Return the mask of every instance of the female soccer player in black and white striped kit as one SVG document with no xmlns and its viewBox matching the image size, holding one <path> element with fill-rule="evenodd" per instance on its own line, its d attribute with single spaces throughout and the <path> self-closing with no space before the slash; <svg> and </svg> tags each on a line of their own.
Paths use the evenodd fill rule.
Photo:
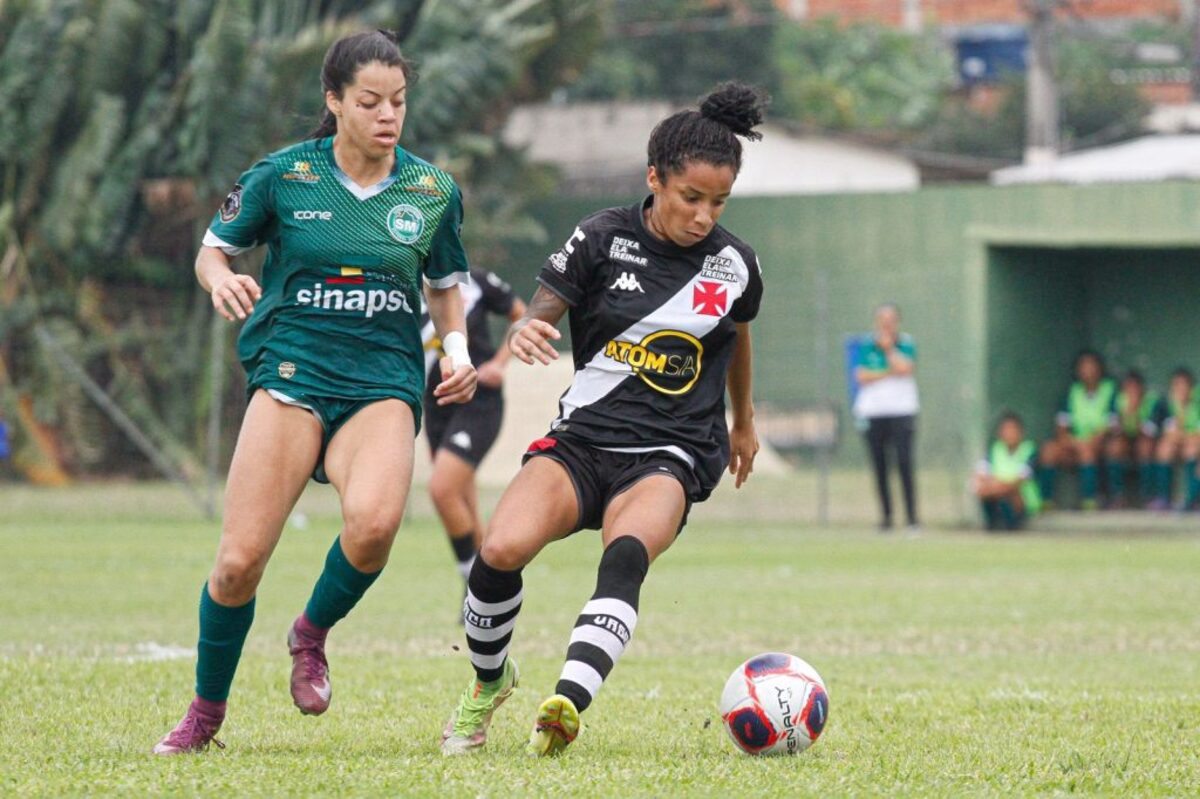
<svg viewBox="0 0 1200 799">
<path fill-rule="evenodd" d="M 492 714 L 517 685 L 517 668 L 506 653 L 522 600 L 522 570 L 546 544 L 584 528 L 601 529 L 604 547 L 594 594 L 577 619 L 556 691 L 540 705 L 529 744 L 534 754 L 554 755 L 576 738 L 580 719 L 628 643 L 637 623 L 639 591 L 651 562 L 673 544 L 693 503 L 706 500 L 727 466 L 740 486 L 750 473 L 758 446 L 751 399 L 750 321 L 756 316 L 763 290 L 755 251 L 718 225 L 741 164 L 741 137 L 756 139 L 765 100 L 759 91 L 742 84 L 722 84 L 697 109 L 679 112 L 658 123 L 648 144 L 648 184 L 652 194 L 634 206 L 606 209 L 584 219 L 561 250 L 551 255 L 538 276 L 539 287 L 525 315 L 509 332 L 510 352 L 526 363 L 548 363 L 557 356 L 550 342 L 561 337 L 554 325 L 569 311 L 575 374 L 548 435 L 529 446 L 524 465 L 499 502 L 470 575 L 464 618 L 475 674 L 442 734 L 445 754 L 461 754 L 483 746 Z M 732 407 L 732 430 L 726 429 L 725 396 L 727 387 Z"/>
</svg>

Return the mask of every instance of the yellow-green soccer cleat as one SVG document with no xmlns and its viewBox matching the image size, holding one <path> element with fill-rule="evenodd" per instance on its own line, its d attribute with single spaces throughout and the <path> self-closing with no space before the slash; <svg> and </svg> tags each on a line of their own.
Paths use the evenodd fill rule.
<svg viewBox="0 0 1200 799">
<path fill-rule="evenodd" d="M 560 695 L 554 695 L 543 702 L 538 709 L 536 722 L 530 737 L 528 748 L 531 754 L 539 757 L 558 755 L 578 736 L 582 728 L 579 714 L 573 702 L 567 697 Z"/>
<path fill-rule="evenodd" d="M 484 683 L 474 678 L 460 697 L 458 704 L 443 730 L 441 748 L 443 755 L 462 755 L 479 749 L 486 743 L 487 733 L 494 711 L 509 698 L 519 682 L 519 672 L 515 662 L 511 657 L 506 659 L 502 675 L 494 682 Z"/>
</svg>

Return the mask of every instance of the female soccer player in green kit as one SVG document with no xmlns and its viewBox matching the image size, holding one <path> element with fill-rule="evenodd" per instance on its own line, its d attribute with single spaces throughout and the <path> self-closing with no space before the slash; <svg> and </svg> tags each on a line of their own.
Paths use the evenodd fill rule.
<svg viewBox="0 0 1200 799">
<path fill-rule="evenodd" d="M 180 723 L 153 748 L 157 754 L 199 751 L 210 745 L 224 718 L 228 693 L 253 616 L 256 590 L 284 524 L 310 476 L 337 488 L 344 521 L 308 602 L 288 633 L 293 701 L 304 714 L 320 714 L 330 706 L 331 686 L 324 648 L 327 631 L 353 608 L 385 565 L 404 510 L 410 483 L 425 377 L 419 318 L 422 279 L 430 314 L 446 352 L 435 394 L 439 404 L 466 402 L 474 395 L 476 376 L 468 355 L 460 282 L 468 270 L 460 238 L 461 196 L 450 176 L 398 147 L 412 71 L 389 32 L 368 32 L 341 38 L 326 54 L 322 74 L 326 112 L 312 138 L 265 157 L 242 176 L 212 222 L 196 261 L 197 277 L 224 318 L 246 320 L 237 347 L 248 376 L 250 399 L 228 476 L 223 527 L 214 568 L 202 590 L 195 698 Z M 230 259 L 260 244 L 268 247 L 261 288 L 250 276 L 233 272 Z"/>
<path fill-rule="evenodd" d="M 649 137 L 647 182 L 652 193 L 642 202 L 597 212 L 581 221 L 566 244 L 546 261 L 537 278 L 540 285 L 523 319 L 513 325 L 507 342 L 513 355 L 528 364 L 558 357 L 550 342 L 560 336 L 554 325 L 569 312 L 575 373 L 547 436 L 530 444 L 523 465 L 496 507 L 469 577 L 464 623 L 474 674 L 443 732 L 442 752 L 457 756 L 483 747 L 494 710 L 511 694 L 519 675 L 507 651 L 522 602 L 522 569 L 549 543 L 581 529 L 600 529 L 603 546 L 594 593 L 575 621 L 556 691 L 539 706 L 530 740 L 530 751 L 540 756 L 557 754 L 573 741 L 581 728 L 580 719 L 626 648 L 637 625 L 640 590 L 652 562 L 675 542 L 693 503 L 706 500 L 727 467 L 739 487 L 748 477 L 759 446 L 753 419 L 750 327 L 764 295 L 760 266 L 752 248 L 718 224 L 741 165 L 741 137 L 758 139 L 764 101 L 759 92 L 742 84 L 723 84 L 696 109 L 681 111 L 660 122 Z M 727 429 L 725 397 L 728 389 L 733 425 Z"/>
</svg>

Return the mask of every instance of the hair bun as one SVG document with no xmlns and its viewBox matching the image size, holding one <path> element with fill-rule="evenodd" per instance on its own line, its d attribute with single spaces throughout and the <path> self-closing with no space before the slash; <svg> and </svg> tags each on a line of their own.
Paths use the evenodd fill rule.
<svg viewBox="0 0 1200 799">
<path fill-rule="evenodd" d="M 763 122 L 764 112 L 769 100 L 766 94 L 760 89 L 738 82 L 725 82 L 717 86 L 701 103 L 700 112 L 702 116 L 726 126 L 736 134 L 751 140 L 759 140 L 763 135 L 752 129 Z"/>
<path fill-rule="evenodd" d="M 385 38 L 398 47 L 400 46 L 401 42 L 400 33 L 395 30 L 379 28 L 375 30 Z"/>
</svg>

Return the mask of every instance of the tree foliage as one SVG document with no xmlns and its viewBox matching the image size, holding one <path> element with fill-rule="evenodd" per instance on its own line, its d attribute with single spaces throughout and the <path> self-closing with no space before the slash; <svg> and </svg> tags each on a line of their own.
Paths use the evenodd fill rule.
<svg viewBox="0 0 1200 799">
<path fill-rule="evenodd" d="M 563 43 L 583 40 L 596 21 L 592 3 L 546 0 L 26 0 L 0 4 L 0 278 L 0 413 L 19 420 L 21 398 L 32 398 L 36 418 L 22 425 L 26 445 L 48 431 L 58 433 L 55 452 L 18 453 L 27 460 L 53 458 L 71 468 L 114 467 L 122 451 L 118 438 L 51 368 L 32 331 L 37 324 L 49 331 L 145 428 L 189 447 L 198 441 L 207 403 L 197 398 L 206 381 L 207 297 L 197 297 L 190 267 L 200 232 L 238 174 L 261 155 L 308 133 L 322 108 L 319 74 L 323 53 L 337 37 L 356 30 L 384 27 L 399 30 L 420 71 L 404 134 L 405 147 L 451 168 L 465 187 L 470 220 L 474 196 L 494 197 L 486 180 L 500 174 L 511 191 L 526 168 L 519 157 L 500 148 L 494 131 L 517 99 L 547 93 L 566 71 L 577 70 L 589 51 Z M 500 237 L 540 236 L 518 199 L 488 200 L 479 211 L 498 213 L 506 223 L 480 226 Z"/>
</svg>

